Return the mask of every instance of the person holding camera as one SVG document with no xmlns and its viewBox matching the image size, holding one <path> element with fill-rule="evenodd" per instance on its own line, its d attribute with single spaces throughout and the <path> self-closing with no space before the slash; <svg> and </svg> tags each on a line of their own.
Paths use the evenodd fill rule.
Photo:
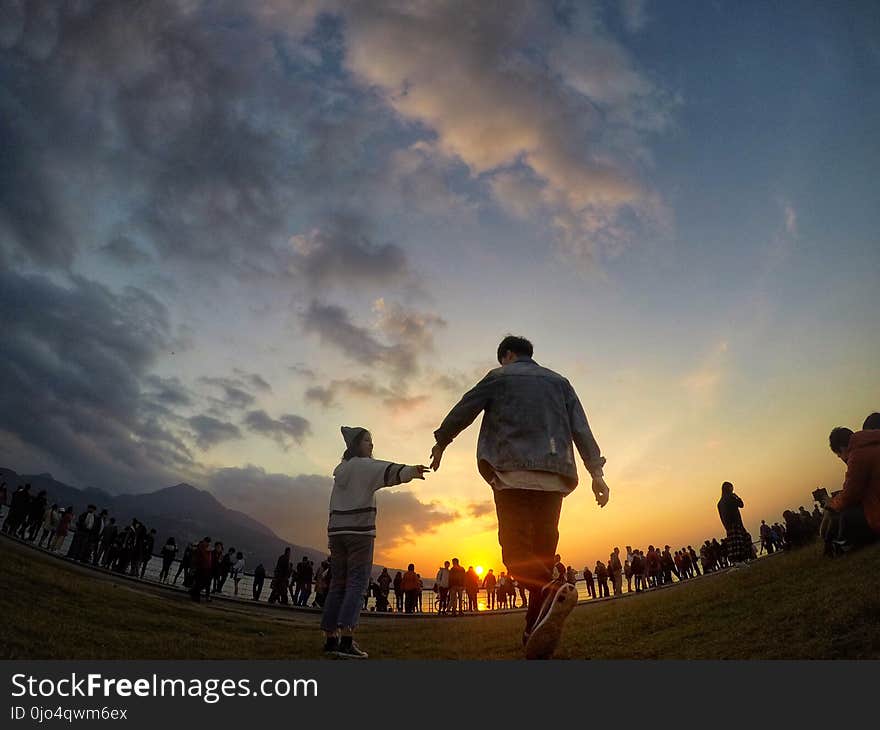
<svg viewBox="0 0 880 730">
<path fill-rule="evenodd" d="M 731 563 L 737 567 L 743 566 L 751 557 L 751 539 L 743 524 L 740 510 L 744 505 L 742 499 L 734 493 L 734 488 L 732 482 L 726 481 L 722 484 L 722 496 L 717 505 L 721 521 L 726 531 L 728 556 Z"/>
</svg>

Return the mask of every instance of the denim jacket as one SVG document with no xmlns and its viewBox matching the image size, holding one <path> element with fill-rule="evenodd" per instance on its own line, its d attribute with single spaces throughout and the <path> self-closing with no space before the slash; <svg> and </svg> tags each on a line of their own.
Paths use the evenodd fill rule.
<svg viewBox="0 0 880 730">
<path fill-rule="evenodd" d="M 512 363 L 492 370 L 454 406 L 434 435 L 437 443 L 444 448 L 483 411 L 484 413 L 477 446 L 478 469 L 485 480 L 491 484 L 496 471 L 520 470 L 543 471 L 559 474 L 573 487 L 577 485 L 578 477 L 573 450 L 573 442 L 590 473 L 600 476 L 605 460 L 591 431 L 583 408 L 573 388 L 567 379 L 526 357 L 521 357 Z"/>
</svg>

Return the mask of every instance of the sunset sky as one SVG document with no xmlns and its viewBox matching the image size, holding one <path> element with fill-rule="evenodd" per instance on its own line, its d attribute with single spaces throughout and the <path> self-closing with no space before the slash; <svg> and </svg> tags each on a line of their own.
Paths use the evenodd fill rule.
<svg viewBox="0 0 880 730">
<path fill-rule="evenodd" d="M 496 344 L 510 331 L 533 340 L 536 361 L 567 376 L 579 393 L 604 456 L 611 503 L 599 510 L 581 464 L 581 487 L 564 501 L 560 545 L 563 560 L 580 568 L 625 545 L 691 544 L 721 532 L 716 507 L 722 480 L 734 482 L 748 529 L 809 501 L 815 487 L 839 488 L 844 466 L 826 446 L 831 426 L 858 428 L 869 411 L 880 410 L 880 192 L 880 4 L 864 3 L 621 2 L 322 2 L 161 0 L 114 2 L 3 2 L 0 13 L 0 465 L 114 492 L 149 491 L 185 481 L 210 490 L 225 504 L 253 515 L 295 543 L 325 547 L 330 477 L 344 447 L 338 427 L 355 424 L 372 430 L 376 458 L 427 464 L 436 427 L 459 396 L 494 366 Z M 446 558 L 502 569 L 490 489 L 475 471 L 476 423 L 447 449 L 440 473 L 381 495 L 376 561 L 431 571 Z"/>
</svg>

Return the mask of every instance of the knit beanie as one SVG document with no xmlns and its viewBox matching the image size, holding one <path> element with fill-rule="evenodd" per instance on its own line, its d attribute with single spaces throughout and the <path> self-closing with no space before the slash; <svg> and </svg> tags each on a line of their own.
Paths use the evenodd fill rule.
<svg viewBox="0 0 880 730">
<path fill-rule="evenodd" d="M 347 449 L 352 449 L 355 443 L 362 433 L 366 432 L 366 429 L 359 427 L 355 427 L 341 426 L 341 432 L 345 442 Z"/>
</svg>

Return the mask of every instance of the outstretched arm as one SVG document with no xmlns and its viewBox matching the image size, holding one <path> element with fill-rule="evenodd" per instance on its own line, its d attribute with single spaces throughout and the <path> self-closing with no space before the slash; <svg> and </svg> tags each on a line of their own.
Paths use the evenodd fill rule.
<svg viewBox="0 0 880 730">
<path fill-rule="evenodd" d="M 585 412 L 579 399 L 571 384 L 567 383 L 568 389 L 566 401 L 573 441 L 585 465 L 592 477 L 592 486 L 598 505 L 603 508 L 607 504 L 609 497 L 609 489 L 604 480 L 603 466 L 606 462 L 592 433 Z"/>
<path fill-rule="evenodd" d="M 431 453 L 432 460 L 431 467 L 436 471 L 439 467 L 443 452 L 459 433 L 468 427 L 487 406 L 491 402 L 494 380 L 490 373 L 486 376 L 462 397 L 460 401 L 453 407 L 434 434 L 436 443 Z"/>
</svg>

